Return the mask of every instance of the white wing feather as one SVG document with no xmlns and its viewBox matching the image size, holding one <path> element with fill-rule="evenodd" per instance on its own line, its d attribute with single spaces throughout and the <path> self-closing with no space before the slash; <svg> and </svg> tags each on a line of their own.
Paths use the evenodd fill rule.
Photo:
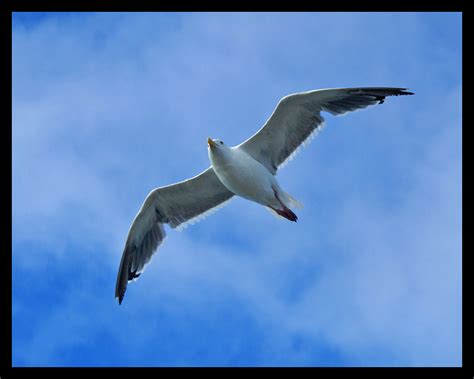
<svg viewBox="0 0 474 379">
<path fill-rule="evenodd" d="M 166 235 L 163 225 L 168 224 L 173 228 L 183 227 L 187 224 L 196 222 L 226 203 L 234 195 L 219 180 L 212 167 L 210 167 L 200 174 L 190 179 L 171 185 L 155 189 L 147 197 L 143 205 L 131 225 L 125 245 L 117 277 L 115 296 L 119 299 L 119 304 L 122 301 L 128 282 L 138 277 L 164 239 Z"/>
<path fill-rule="evenodd" d="M 321 115 L 321 111 L 326 111 L 334 115 L 341 115 L 345 113 L 377 104 L 382 104 L 386 96 L 413 95 L 404 88 L 371 87 L 364 88 L 351 88 L 325 89 L 299 93 L 286 96 L 281 99 L 270 117 L 258 132 L 237 147 L 249 154 L 265 166 L 272 174 L 276 174 L 278 168 L 292 158 L 299 147 L 314 136 L 314 132 L 320 129 L 324 123 L 324 119 Z"/>
</svg>

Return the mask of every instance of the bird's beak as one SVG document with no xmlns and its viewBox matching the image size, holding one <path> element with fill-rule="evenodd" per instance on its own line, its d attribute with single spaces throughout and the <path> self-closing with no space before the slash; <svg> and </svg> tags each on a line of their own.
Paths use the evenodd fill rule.
<svg viewBox="0 0 474 379">
<path fill-rule="evenodd" d="M 214 141 L 209 137 L 207 141 L 210 148 L 211 147 L 215 147 L 216 145 Z"/>
</svg>

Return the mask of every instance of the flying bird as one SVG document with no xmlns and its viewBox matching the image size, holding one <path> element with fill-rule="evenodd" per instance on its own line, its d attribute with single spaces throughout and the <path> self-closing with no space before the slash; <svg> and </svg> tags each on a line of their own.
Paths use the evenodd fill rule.
<svg viewBox="0 0 474 379">
<path fill-rule="evenodd" d="M 119 268 L 116 285 L 115 296 L 121 304 L 129 281 L 136 279 L 140 274 L 166 236 L 164 224 L 177 228 L 196 221 L 223 205 L 234 196 L 239 196 L 262 205 L 279 217 L 295 222 L 298 218 L 291 208 L 300 207 L 300 203 L 282 189 L 276 178 L 277 170 L 294 156 L 299 147 L 309 140 L 311 136 L 323 126 L 324 119 L 320 112 L 325 111 L 335 115 L 339 115 L 378 104 L 382 104 L 387 96 L 414 95 L 405 88 L 371 87 L 362 88 L 343 88 L 315 90 L 293 94 L 283 97 L 261 129 L 252 136 L 237 146 L 229 147 L 222 140 L 208 138 L 208 153 L 211 166 L 196 176 L 178 183 L 154 189 L 150 192 L 132 223 L 126 240 Z"/>
</svg>

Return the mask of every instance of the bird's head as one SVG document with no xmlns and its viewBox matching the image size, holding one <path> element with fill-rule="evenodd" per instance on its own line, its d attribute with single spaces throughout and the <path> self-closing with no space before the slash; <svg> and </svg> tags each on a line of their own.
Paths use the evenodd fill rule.
<svg viewBox="0 0 474 379">
<path fill-rule="evenodd" d="M 210 136 L 207 140 L 208 144 L 208 151 L 210 155 L 221 156 L 227 156 L 230 152 L 231 148 L 226 145 L 222 140 L 218 139 L 211 139 Z"/>
<path fill-rule="evenodd" d="M 210 136 L 207 140 L 209 149 L 221 149 L 226 147 L 226 146 L 222 140 L 218 139 L 211 139 Z"/>
<path fill-rule="evenodd" d="M 214 139 L 208 138 L 207 143 L 208 141 L 208 152 L 211 162 L 223 161 L 228 159 L 230 157 L 231 151 L 231 150 L 222 140 L 218 139 Z"/>
</svg>

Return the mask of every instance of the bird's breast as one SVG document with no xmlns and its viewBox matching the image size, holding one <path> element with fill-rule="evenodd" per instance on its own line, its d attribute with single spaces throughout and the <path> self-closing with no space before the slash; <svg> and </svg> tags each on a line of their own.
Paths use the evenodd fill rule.
<svg viewBox="0 0 474 379">
<path fill-rule="evenodd" d="M 259 162 L 254 159 L 244 152 L 234 151 L 224 158 L 211 160 L 214 170 L 221 181 L 228 189 L 237 195 L 261 203 L 266 203 L 266 198 L 273 193 L 272 187 L 273 175 Z"/>
</svg>

